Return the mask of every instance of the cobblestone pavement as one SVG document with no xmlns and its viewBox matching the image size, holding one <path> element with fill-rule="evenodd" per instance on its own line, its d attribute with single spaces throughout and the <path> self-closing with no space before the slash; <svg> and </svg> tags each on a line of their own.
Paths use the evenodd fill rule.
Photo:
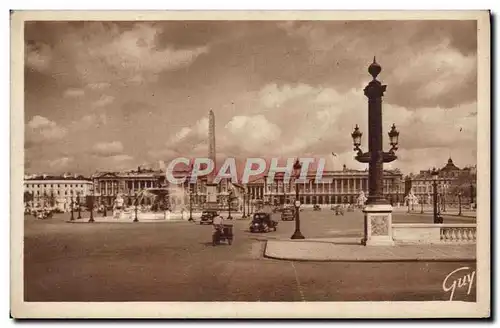
<svg viewBox="0 0 500 328">
<path fill-rule="evenodd" d="M 56 215 L 53 219 L 45 220 L 25 219 L 24 271 L 25 275 L 25 300 L 30 301 L 371 301 L 449 300 L 450 294 L 442 289 L 443 279 L 456 268 L 468 267 L 475 271 L 475 262 L 404 262 L 400 263 L 364 262 L 346 262 L 318 263 L 272 260 L 263 257 L 265 241 L 269 239 L 289 238 L 294 230 L 294 222 L 279 222 L 278 231 L 265 234 L 253 234 L 247 231 L 249 220 L 234 220 L 235 244 L 212 247 L 211 242 L 212 227 L 187 222 L 135 224 L 131 223 L 67 224 L 68 215 Z M 303 233 L 308 238 L 339 237 L 359 237 L 362 227 L 362 213 L 356 212 L 337 217 L 329 209 L 319 212 L 307 211 L 301 212 Z M 475 284 L 470 294 L 461 289 L 455 292 L 454 300 L 475 301 Z M 419 222 L 418 215 L 395 214 L 395 222 Z"/>
</svg>

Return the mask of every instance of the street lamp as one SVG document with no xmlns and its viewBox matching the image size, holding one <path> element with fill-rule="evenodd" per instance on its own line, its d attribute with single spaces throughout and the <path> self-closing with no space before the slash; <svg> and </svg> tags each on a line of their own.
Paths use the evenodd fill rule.
<svg viewBox="0 0 500 328">
<path fill-rule="evenodd" d="M 81 211 L 80 196 L 80 192 L 77 192 L 77 197 L 78 211 L 78 215 L 77 219 L 81 219 Z"/>
<path fill-rule="evenodd" d="M 391 149 L 387 152 L 383 152 L 382 113 L 382 99 L 387 86 L 376 79 L 382 69 L 374 57 L 373 63 L 369 66 L 368 71 L 373 78 L 364 89 L 364 93 L 368 100 L 368 152 L 363 152 L 360 147 L 362 134 L 357 124 L 352 135 L 354 150 L 358 152 L 355 158 L 359 163 L 369 163 L 369 193 L 365 209 L 364 232 L 363 244 L 373 243 L 380 244 L 393 244 L 391 233 L 392 219 L 392 208 L 390 204 L 383 194 L 383 164 L 392 162 L 397 159 L 395 152 L 398 148 L 399 137 L 399 133 L 394 123 L 388 133 Z M 383 236 L 376 228 L 373 232 L 377 234 L 375 238 L 371 238 L 372 234 L 369 230 L 380 225 L 388 228 L 384 230 Z M 372 220 L 375 225 L 372 225 Z"/>
<path fill-rule="evenodd" d="M 295 179 L 295 204 L 294 202 L 295 208 L 295 231 L 293 235 L 292 234 L 291 239 L 305 239 L 300 230 L 300 216 L 299 212 L 300 207 L 299 190 L 299 186 L 300 184 L 296 181 L 299 179 L 302 166 L 301 165 L 298 158 L 297 159 L 293 166 L 293 175 Z"/>
<path fill-rule="evenodd" d="M 424 213 L 423 206 L 424 201 L 424 197 L 423 194 L 420 198 L 421 211 L 419 212 L 422 214 Z"/>
<path fill-rule="evenodd" d="M 194 222 L 192 215 L 192 203 L 193 193 L 190 187 L 189 196 L 189 208 L 190 214 L 189 212 L 189 217 L 188 221 L 192 222 L 193 220 Z"/>
<path fill-rule="evenodd" d="M 433 222 L 436 223 L 442 223 L 442 219 L 438 214 L 438 201 L 437 188 L 438 172 L 434 167 L 431 173 L 433 180 Z"/>
<path fill-rule="evenodd" d="M 92 189 L 90 201 L 89 203 L 90 207 L 90 217 L 88 222 L 91 223 L 95 222 L 93 214 L 94 200 L 94 190 Z"/>
<path fill-rule="evenodd" d="M 462 203 L 461 201 L 462 193 L 460 190 L 458 193 L 459 210 L 459 211 L 458 215 L 461 216 L 462 214 Z"/>
<path fill-rule="evenodd" d="M 74 200 L 72 190 L 71 192 L 71 216 L 70 220 L 73 221 L 75 220 L 74 215 Z"/>
<path fill-rule="evenodd" d="M 134 204 L 135 202 L 134 214 L 134 218 L 133 222 L 139 222 L 138 217 L 138 195 L 136 191 L 135 197 L 135 201 Z"/>
</svg>

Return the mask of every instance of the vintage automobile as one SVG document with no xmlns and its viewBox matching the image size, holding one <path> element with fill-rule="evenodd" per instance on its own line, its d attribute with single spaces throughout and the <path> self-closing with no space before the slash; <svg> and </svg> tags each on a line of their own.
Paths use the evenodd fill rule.
<svg viewBox="0 0 500 328">
<path fill-rule="evenodd" d="M 313 206 L 313 210 L 316 211 L 320 211 L 321 209 L 320 205 L 316 204 L 314 205 Z"/>
<path fill-rule="evenodd" d="M 268 213 L 262 212 L 258 212 L 253 215 L 253 218 L 249 228 L 250 232 L 254 233 L 255 232 L 270 232 L 271 230 L 276 231 L 277 229 L 278 222 L 271 219 L 271 215 Z"/>
<path fill-rule="evenodd" d="M 218 212 L 214 210 L 206 210 L 202 212 L 202 213 L 200 221 L 200 225 L 207 224 L 213 224 L 213 221 L 214 217 L 218 215 Z"/>
<path fill-rule="evenodd" d="M 284 221 L 293 221 L 295 217 L 295 210 L 291 207 L 290 207 L 283 209 L 283 211 L 281 213 L 281 220 Z"/>
<path fill-rule="evenodd" d="M 336 216 L 337 215 L 342 215 L 343 217 L 344 213 L 344 210 L 342 206 L 341 205 L 337 205 L 333 208 L 332 206 L 332 210 L 334 210 Z"/>
<path fill-rule="evenodd" d="M 223 226 L 221 227 L 217 227 L 214 231 L 213 235 L 212 236 L 212 245 L 215 246 L 221 243 L 221 241 L 226 241 L 231 246 L 234 238 L 233 231 L 233 225 L 229 224 L 223 224 Z"/>
</svg>

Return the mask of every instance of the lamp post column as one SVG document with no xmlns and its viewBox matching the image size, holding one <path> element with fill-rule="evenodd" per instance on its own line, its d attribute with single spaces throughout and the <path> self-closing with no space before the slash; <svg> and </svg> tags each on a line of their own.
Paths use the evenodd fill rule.
<svg viewBox="0 0 500 328">
<path fill-rule="evenodd" d="M 295 181 L 295 204 L 294 202 L 295 210 L 295 229 L 294 233 L 291 237 L 291 239 L 305 239 L 300 230 L 300 208 L 299 187 L 300 183 L 296 183 L 299 177 L 301 169 L 301 165 L 298 159 L 297 160 L 294 165 Z"/>
<path fill-rule="evenodd" d="M 81 209 L 80 198 L 80 194 L 78 191 L 77 198 L 78 211 L 78 215 L 77 219 L 81 219 Z"/>
<path fill-rule="evenodd" d="M 89 222 L 91 223 L 95 222 L 93 214 L 94 202 L 94 191 L 92 190 L 90 201 L 89 204 L 90 202 L 90 215 Z"/>
<path fill-rule="evenodd" d="M 191 190 L 189 192 L 189 211 L 190 209 L 189 217 L 188 221 L 193 221 L 192 212 L 192 202 L 193 194 Z"/>
<path fill-rule="evenodd" d="M 133 222 L 139 222 L 138 217 L 138 197 L 136 194 L 135 199 L 135 200 L 134 204 L 135 202 L 134 214 L 134 218 Z"/>
<path fill-rule="evenodd" d="M 433 219 L 434 223 L 438 223 L 438 210 L 437 206 L 438 206 L 437 187 L 437 182 L 435 178 L 433 181 Z M 433 173 L 434 175 L 434 172 Z"/>
<path fill-rule="evenodd" d="M 460 191 L 458 194 L 459 210 L 459 211 L 458 215 L 461 216 L 462 214 L 462 208 L 461 197 L 462 195 Z"/>
<path fill-rule="evenodd" d="M 382 99 L 387 86 L 382 84 L 377 78 L 382 69 L 374 58 L 373 63 L 369 66 L 368 71 L 373 78 L 364 89 L 364 94 L 368 99 L 368 153 L 363 153 L 360 148 L 362 135 L 357 125 L 352 135 L 355 148 L 358 152 L 356 159 L 360 162 L 369 164 L 368 173 L 368 186 L 369 194 L 364 212 L 364 236 L 362 240 L 362 245 L 394 245 L 392 234 L 392 207 L 383 194 L 383 163 L 393 162 L 397 157 L 394 152 L 397 148 L 398 139 L 399 133 L 394 125 L 389 133 L 391 148 L 389 152 L 383 152 L 382 117 Z"/>
<path fill-rule="evenodd" d="M 71 195 L 71 216 L 70 220 L 73 221 L 75 220 L 74 215 L 74 202 L 73 195 Z"/>
</svg>

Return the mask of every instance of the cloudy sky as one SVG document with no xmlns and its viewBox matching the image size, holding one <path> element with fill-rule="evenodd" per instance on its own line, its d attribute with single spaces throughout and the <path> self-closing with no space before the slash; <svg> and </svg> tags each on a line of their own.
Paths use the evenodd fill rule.
<svg viewBox="0 0 500 328">
<path fill-rule="evenodd" d="M 382 69 L 379 79 L 387 86 L 383 107 L 385 145 L 390 126 L 394 122 L 400 131 L 399 159 L 389 166 L 407 173 L 445 164 L 450 154 L 459 167 L 476 163 L 477 64 L 476 23 L 472 21 L 306 21 L 286 22 L 171 21 L 167 22 L 26 22 L 25 29 L 25 154 L 26 173 L 76 172 L 86 174 L 101 170 L 133 169 L 139 165 L 151 165 L 180 156 L 193 157 L 207 155 L 208 112 L 211 108 L 216 115 L 217 160 L 227 157 L 282 157 L 308 156 L 327 159 L 327 168 L 340 169 L 344 163 L 350 168 L 366 168 L 353 159 L 351 132 L 357 123 L 364 133 L 362 147 L 367 145 L 367 102 L 362 89 L 371 80 L 367 68 L 375 54 Z"/>
</svg>

